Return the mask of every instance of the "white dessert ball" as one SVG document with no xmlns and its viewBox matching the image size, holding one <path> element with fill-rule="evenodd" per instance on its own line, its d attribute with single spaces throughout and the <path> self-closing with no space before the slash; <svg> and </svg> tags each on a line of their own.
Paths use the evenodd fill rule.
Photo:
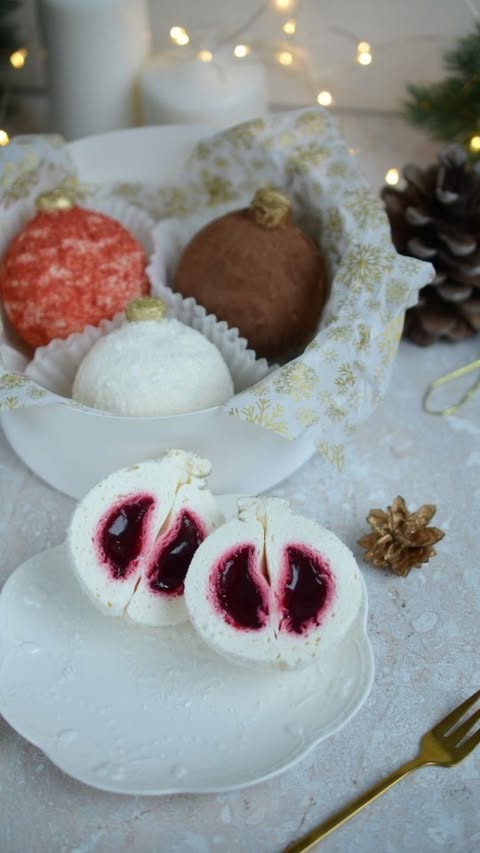
<svg viewBox="0 0 480 853">
<path fill-rule="evenodd" d="M 75 377 L 72 394 L 73 399 L 83 404 L 115 414 L 127 416 L 163 416 L 187 413 L 223 404 L 232 397 L 234 391 L 232 378 L 220 351 L 200 333 L 174 319 L 153 319 L 125 323 L 122 327 L 99 339 L 82 361 Z"/>
</svg>

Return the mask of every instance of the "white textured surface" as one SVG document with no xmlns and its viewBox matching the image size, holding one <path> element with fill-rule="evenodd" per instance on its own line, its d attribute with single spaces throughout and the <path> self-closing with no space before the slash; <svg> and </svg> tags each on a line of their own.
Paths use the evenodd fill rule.
<svg viewBox="0 0 480 853">
<path fill-rule="evenodd" d="M 13 853 L 140 853 L 157 849 L 163 853 L 275 853 L 415 753 L 421 733 L 480 685 L 478 634 L 480 550 L 477 531 L 480 496 L 480 393 L 457 415 L 447 420 L 425 415 L 421 408 L 421 397 L 429 381 L 479 356 L 477 341 L 451 347 L 444 345 L 425 351 L 402 343 L 388 394 L 371 419 L 357 431 L 341 478 L 317 456 L 274 492 L 290 498 L 294 511 L 306 513 L 334 530 L 358 556 L 369 593 L 369 632 L 378 666 L 372 695 L 353 723 L 278 778 L 237 793 L 204 796 L 130 797 L 100 793 L 68 778 L 0 719 L 0 851 Z M 453 769 L 425 768 L 409 778 L 322 843 L 321 853 L 412 853 L 476 853 L 480 845 L 480 750 Z M 0 584 L 26 558 L 63 540 L 74 503 L 34 477 L 13 454 L 0 434 Z M 362 564 L 356 541 L 366 529 L 364 519 L 371 506 L 386 507 L 397 493 L 403 494 L 410 508 L 435 501 L 439 509 L 433 522 L 448 532 L 431 564 L 401 579 Z M 378 188 L 388 167 L 410 161 L 426 164 L 433 159 L 435 145 L 396 118 L 352 116 L 342 118 L 349 143 L 357 148 L 365 174 Z"/>
<path fill-rule="evenodd" d="M 304 512 L 334 529 L 360 559 L 355 541 L 365 530 L 364 518 L 371 506 L 385 507 L 400 492 L 412 509 L 425 502 L 436 502 L 438 510 L 434 521 L 447 532 L 432 563 L 402 579 L 362 564 L 369 594 L 369 625 L 377 666 L 374 688 L 369 700 L 352 723 L 281 776 L 243 791 L 221 795 L 150 798 L 119 796 L 94 791 L 62 774 L 35 748 L 16 735 L 5 722 L 0 721 L 0 849 L 5 853 L 141 853 L 152 848 L 167 853 L 250 853 L 277 853 L 286 844 L 415 753 L 421 733 L 480 685 L 478 634 L 480 548 L 478 543 L 480 394 L 452 419 L 435 418 L 422 413 L 421 396 L 427 384 L 439 375 L 479 356 L 477 341 L 454 346 L 443 345 L 427 351 L 402 343 L 390 390 L 373 417 L 357 433 L 341 478 L 317 457 L 275 492 L 290 498 L 295 511 Z M 326 853 L 369 853 L 376 849 L 386 853 L 439 853 L 474 853 L 480 845 L 480 754 L 480 750 L 453 769 L 426 768 L 411 776 L 324 842 L 320 849 Z M 0 440 L 0 580 L 4 581 L 20 562 L 63 539 L 74 502 L 46 487 L 15 458 L 4 440 Z"/>
</svg>

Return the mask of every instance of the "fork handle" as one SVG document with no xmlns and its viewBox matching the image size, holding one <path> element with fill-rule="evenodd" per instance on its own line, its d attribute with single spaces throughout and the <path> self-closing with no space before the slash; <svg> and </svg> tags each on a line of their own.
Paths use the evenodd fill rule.
<svg viewBox="0 0 480 853">
<path fill-rule="evenodd" d="M 407 762 L 377 784 L 351 802 L 345 807 L 312 830 L 303 837 L 286 848 L 284 853 L 304 853 L 312 848 L 315 844 L 352 817 L 368 804 L 376 799 L 383 793 L 407 775 L 426 762 L 418 755 L 415 759 Z"/>
</svg>

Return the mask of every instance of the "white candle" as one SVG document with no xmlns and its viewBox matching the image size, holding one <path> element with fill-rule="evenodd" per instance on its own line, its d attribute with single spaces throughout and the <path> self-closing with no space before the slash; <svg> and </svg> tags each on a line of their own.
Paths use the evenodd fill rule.
<svg viewBox="0 0 480 853">
<path fill-rule="evenodd" d="M 70 139 L 126 127 L 138 122 L 138 94 L 136 90 L 139 70 L 145 60 L 149 46 L 147 0 L 40 0 L 39 4 L 41 24 L 48 56 L 48 69 L 53 129 Z"/>
<path fill-rule="evenodd" d="M 253 58 L 237 59 L 231 50 L 224 50 L 214 53 L 210 61 L 183 56 L 179 53 L 162 55 L 152 58 L 144 67 L 141 77 L 141 95 L 144 124 L 178 124 L 207 123 L 220 128 L 239 123 L 267 113 L 267 89 L 265 68 Z"/>
</svg>

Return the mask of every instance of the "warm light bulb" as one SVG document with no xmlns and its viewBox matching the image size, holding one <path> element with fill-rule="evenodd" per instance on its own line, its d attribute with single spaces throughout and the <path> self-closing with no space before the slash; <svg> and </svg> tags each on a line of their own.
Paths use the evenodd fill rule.
<svg viewBox="0 0 480 853">
<path fill-rule="evenodd" d="M 318 93 L 317 102 L 321 105 L 326 107 L 332 105 L 333 101 L 333 95 L 328 91 L 324 90 Z"/>
<path fill-rule="evenodd" d="M 234 51 L 234 55 L 238 58 L 244 58 L 249 54 L 251 49 L 248 45 L 244 44 L 239 44 L 235 46 Z"/>
<path fill-rule="evenodd" d="M 291 52 L 287 51 L 281 51 L 276 54 L 276 58 L 279 64 L 283 66 L 290 66 L 293 62 L 293 56 Z"/>
<path fill-rule="evenodd" d="M 357 62 L 362 65 L 365 66 L 369 65 L 372 61 L 372 57 L 371 53 L 367 52 L 363 51 L 365 52 L 358 52 L 356 58 Z"/>
<path fill-rule="evenodd" d="M 27 49 L 23 48 L 16 51 L 10 55 L 9 60 L 11 65 L 17 70 L 22 68 L 25 64 L 26 58 L 28 54 Z"/>
<path fill-rule="evenodd" d="M 386 173 L 385 178 L 386 183 L 390 185 L 395 185 L 399 182 L 400 176 L 398 169 L 394 168 L 390 168 Z"/>
<path fill-rule="evenodd" d="M 480 152 L 480 136 L 478 135 L 474 135 L 471 139 L 469 145 L 470 149 L 474 152 Z"/>
<path fill-rule="evenodd" d="M 190 39 L 187 32 L 184 27 L 179 26 L 175 26 L 170 29 L 170 36 L 172 40 L 179 46 L 183 46 L 189 43 Z"/>
<path fill-rule="evenodd" d="M 292 0 L 275 0 L 275 5 L 279 10 L 284 11 L 289 9 L 292 4 Z"/>
<path fill-rule="evenodd" d="M 3 147 L 8 145 L 10 140 L 9 141 L 9 137 L 8 133 L 4 130 L 0 130 L 0 146 Z"/>
<path fill-rule="evenodd" d="M 210 50 L 206 50 L 204 49 L 197 52 L 197 58 L 201 61 L 205 63 L 207 63 L 211 62 L 213 58 L 213 54 Z"/>
<path fill-rule="evenodd" d="M 365 41 L 360 41 L 357 45 L 357 52 L 360 53 L 370 53 L 371 51 L 371 47 L 369 43 Z"/>
<path fill-rule="evenodd" d="M 296 28 L 296 22 L 294 19 L 290 19 L 285 22 L 283 26 L 283 30 L 285 34 L 290 35 L 291 35 L 295 34 Z"/>
</svg>

